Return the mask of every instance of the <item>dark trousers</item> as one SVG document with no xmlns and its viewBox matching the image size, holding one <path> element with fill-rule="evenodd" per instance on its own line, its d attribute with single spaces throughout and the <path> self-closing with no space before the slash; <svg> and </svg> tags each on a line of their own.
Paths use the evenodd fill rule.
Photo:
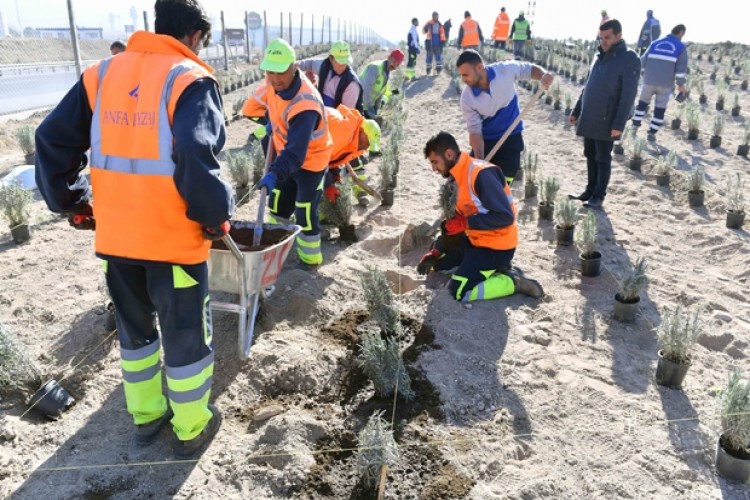
<svg viewBox="0 0 750 500">
<path fill-rule="evenodd" d="M 320 231 L 318 208 L 322 194 L 324 180 L 327 170 L 319 172 L 313 172 L 302 169 L 278 184 L 273 191 L 269 201 L 270 212 L 288 220 L 294 213 L 296 224 L 302 226 L 302 232 L 308 235 L 318 235 Z"/>
<path fill-rule="evenodd" d="M 461 245 L 447 251 L 443 257 L 436 263 L 435 270 L 444 271 L 459 266 L 454 272 L 449 287 L 450 294 L 456 299 L 460 300 L 477 285 L 488 278 L 495 271 L 502 271 L 508 269 L 514 256 L 515 250 L 497 250 L 473 246 L 466 237 Z"/>
<path fill-rule="evenodd" d="M 584 138 L 584 155 L 587 160 L 587 167 L 588 177 L 585 192 L 595 197 L 604 198 L 606 193 L 611 174 L 611 170 L 613 141 L 599 140 Z"/>
<path fill-rule="evenodd" d="M 134 351 L 151 344 L 160 338 L 155 324 L 158 316 L 165 362 L 168 367 L 179 367 L 192 364 L 210 355 L 212 351 L 211 316 L 208 299 L 208 268 L 206 263 L 191 265 L 176 265 L 165 263 L 127 264 L 114 261 L 107 261 L 106 281 L 115 307 L 117 328 L 120 344 L 123 349 Z M 176 276 L 181 274 L 176 268 L 180 268 L 190 277 L 184 279 L 192 286 L 181 286 Z"/>
<path fill-rule="evenodd" d="M 494 164 L 500 167 L 505 177 L 513 179 L 520 167 L 521 161 L 521 153 L 525 147 L 522 135 L 522 133 L 517 133 L 509 136 L 508 138 L 489 161 Z M 484 146 L 485 154 L 489 154 L 499 140 L 492 140 L 484 139 Z"/>
<path fill-rule="evenodd" d="M 418 49 L 415 48 L 410 46 L 408 50 L 408 59 L 406 67 L 409 68 L 414 68 L 416 65 L 417 58 L 418 54 L 419 54 Z"/>
</svg>

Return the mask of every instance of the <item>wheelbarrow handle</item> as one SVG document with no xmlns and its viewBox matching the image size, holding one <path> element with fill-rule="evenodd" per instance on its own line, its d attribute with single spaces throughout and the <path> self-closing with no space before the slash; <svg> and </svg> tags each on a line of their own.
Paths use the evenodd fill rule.
<svg viewBox="0 0 750 500">
<path fill-rule="evenodd" d="M 260 188 L 260 199 L 257 218 L 253 235 L 253 247 L 256 248 L 261 244 L 263 230 L 264 216 L 267 195 L 269 194 L 266 185 Z M 269 137 L 264 168 L 264 175 L 268 173 L 275 152 L 274 148 L 273 137 Z"/>
<path fill-rule="evenodd" d="M 227 233 L 222 237 L 222 241 L 237 259 L 241 262 L 244 260 L 243 254 L 242 253 L 235 242 L 231 236 Z"/>
</svg>

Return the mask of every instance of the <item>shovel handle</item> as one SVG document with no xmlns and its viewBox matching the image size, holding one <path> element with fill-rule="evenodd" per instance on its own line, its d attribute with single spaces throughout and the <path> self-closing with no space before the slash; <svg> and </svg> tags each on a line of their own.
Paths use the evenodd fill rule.
<svg viewBox="0 0 750 500">
<path fill-rule="evenodd" d="M 356 185 L 372 196 L 380 200 L 382 199 L 381 195 L 374 189 L 359 179 L 359 178 L 352 168 L 349 163 L 345 163 L 345 167 L 355 185 Z"/>
<path fill-rule="evenodd" d="M 539 99 L 545 91 L 543 87 L 541 86 L 532 97 L 530 101 L 524 106 L 524 108 L 516 118 L 490 152 L 485 156 L 485 160 L 488 161 L 495 155 L 504 142 L 505 142 L 512 132 L 531 108 Z"/>
<path fill-rule="evenodd" d="M 260 188 L 260 198 L 256 223 L 254 227 L 253 238 L 253 247 L 256 248 L 260 245 L 263 231 L 264 215 L 267 195 L 269 194 L 266 185 Z M 264 168 L 264 175 L 269 171 L 270 165 L 273 159 L 274 152 L 273 141 L 273 137 L 269 137 Z"/>
</svg>

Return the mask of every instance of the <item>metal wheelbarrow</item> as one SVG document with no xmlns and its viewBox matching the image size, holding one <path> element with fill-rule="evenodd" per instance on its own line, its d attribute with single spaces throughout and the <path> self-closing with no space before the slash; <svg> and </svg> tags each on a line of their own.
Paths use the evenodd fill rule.
<svg viewBox="0 0 750 500">
<path fill-rule="evenodd" d="M 239 315 L 238 336 L 238 344 L 239 354 L 242 359 L 247 359 L 253 342 L 255 322 L 260 306 L 260 299 L 273 293 L 274 285 L 280 274 L 284 263 L 294 243 L 296 235 L 301 231 L 300 225 L 263 225 L 263 239 L 257 250 L 250 251 L 256 222 L 230 221 L 231 228 L 229 233 L 222 238 L 221 242 L 215 242 L 212 246 L 208 262 L 209 278 L 209 291 L 217 291 L 239 295 L 239 304 L 215 301 L 210 302 L 212 310 L 231 312 Z"/>
</svg>

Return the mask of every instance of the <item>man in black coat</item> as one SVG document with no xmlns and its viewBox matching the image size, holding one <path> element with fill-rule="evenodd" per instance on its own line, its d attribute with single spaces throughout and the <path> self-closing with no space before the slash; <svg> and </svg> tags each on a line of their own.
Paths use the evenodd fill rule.
<svg viewBox="0 0 750 500">
<path fill-rule="evenodd" d="M 576 125 L 576 135 L 584 137 L 584 155 L 587 161 L 588 180 L 584 192 L 578 196 L 570 195 L 569 198 L 584 201 L 584 206 L 590 208 L 602 208 L 611 172 L 611 154 L 614 141 L 619 139 L 627 121 L 631 117 L 640 75 L 640 59 L 634 51 L 628 48 L 622 37 L 622 25 L 617 19 L 610 19 L 600 26 L 600 45 L 597 58 L 590 70 L 587 81 L 569 119 L 571 125 Z"/>
</svg>

